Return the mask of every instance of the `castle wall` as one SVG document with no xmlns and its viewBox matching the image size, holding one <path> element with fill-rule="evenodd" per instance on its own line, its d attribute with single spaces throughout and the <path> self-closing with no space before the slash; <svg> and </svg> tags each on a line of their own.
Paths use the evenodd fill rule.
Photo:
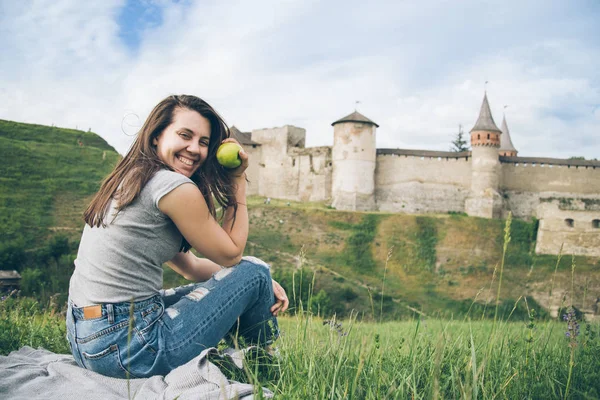
<svg viewBox="0 0 600 400">
<path fill-rule="evenodd" d="M 331 198 L 331 178 L 332 174 L 331 157 L 331 147 L 304 148 L 305 142 L 305 129 L 289 126 L 279 128 L 261 129 L 252 131 L 252 140 L 261 144 L 261 146 L 257 146 L 256 157 L 252 157 L 248 170 L 252 188 L 249 194 L 299 201 L 323 201 Z M 257 183 L 253 188 L 252 180 L 254 176 Z"/>
<path fill-rule="evenodd" d="M 536 210 L 540 220 L 535 251 L 539 254 L 558 254 L 562 245 L 562 254 L 582 255 L 600 257 L 600 200 L 589 208 L 591 202 L 573 201 L 567 205 L 558 200 L 547 202 L 542 202 Z"/>
<path fill-rule="evenodd" d="M 540 203 L 540 199 L 549 198 L 600 198 L 600 167 L 581 166 L 515 162 L 508 163 L 502 162 L 501 167 L 500 189 L 503 193 L 505 205 L 504 204 L 505 215 L 510 209 L 515 217 L 526 219 L 533 217 L 539 217 L 536 210 Z"/>
<path fill-rule="evenodd" d="M 317 147 L 304 149 L 292 148 L 287 155 L 292 159 L 291 163 L 293 168 L 297 170 L 297 190 L 294 199 L 300 201 L 323 201 L 328 200 L 331 196 L 332 174 L 331 147 Z"/>
<path fill-rule="evenodd" d="M 261 144 L 261 156 L 258 165 L 258 194 L 262 196 L 269 197 L 295 200 L 297 196 L 298 178 L 297 170 L 292 165 L 292 159 L 288 155 L 288 149 L 298 146 L 304 146 L 305 129 L 287 125 L 283 127 L 253 130 L 251 136 L 252 140 Z"/>
<path fill-rule="evenodd" d="M 260 171 L 259 168 L 259 164 L 262 158 L 262 146 L 243 145 L 245 151 L 249 157 L 249 165 L 246 171 L 247 177 L 249 181 L 247 188 L 247 195 L 259 195 L 259 182 L 260 184 L 259 175 Z"/>
<path fill-rule="evenodd" d="M 600 168 L 596 167 L 557 165 L 547 164 L 515 163 L 506 163 L 502 162 L 501 167 L 502 176 L 500 186 L 502 190 L 517 191 L 544 192 L 574 192 L 584 194 L 595 194 L 599 192 L 600 184 Z"/>
<path fill-rule="evenodd" d="M 471 185 L 471 157 L 454 158 L 448 157 L 432 157 L 389 154 L 383 155 L 379 154 L 376 159 L 375 182 L 375 197 L 379 211 L 393 212 L 416 213 L 438 212 L 445 213 L 449 211 L 464 212 L 465 200 L 469 194 Z"/>
</svg>

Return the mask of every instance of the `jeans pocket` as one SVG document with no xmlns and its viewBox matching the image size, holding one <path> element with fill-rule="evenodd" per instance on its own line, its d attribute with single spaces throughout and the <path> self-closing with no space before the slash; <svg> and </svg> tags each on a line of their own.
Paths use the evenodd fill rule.
<svg viewBox="0 0 600 400">
<path fill-rule="evenodd" d="M 116 344 L 112 344 L 105 349 L 99 352 L 91 354 L 84 351 L 82 352 L 83 361 L 85 368 L 101 374 L 105 376 L 117 378 L 137 378 L 136 376 L 130 373 L 124 366 L 121 360 L 119 346 Z"/>
<path fill-rule="evenodd" d="M 142 319 L 146 322 L 146 329 L 160 319 L 164 312 L 164 306 L 159 303 L 153 303 L 145 309 L 141 311 L 141 315 Z"/>
</svg>

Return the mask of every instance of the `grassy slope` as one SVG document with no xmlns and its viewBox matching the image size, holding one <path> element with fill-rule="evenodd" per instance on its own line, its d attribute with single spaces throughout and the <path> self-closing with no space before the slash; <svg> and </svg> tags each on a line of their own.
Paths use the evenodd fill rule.
<svg viewBox="0 0 600 400">
<path fill-rule="evenodd" d="M 505 221 L 484 219 L 455 215 L 431 215 L 427 216 L 373 213 L 350 213 L 327 209 L 325 205 L 275 201 L 266 206 L 260 197 L 249 200 L 251 224 L 249 252 L 272 262 L 275 268 L 298 268 L 300 252 L 306 259 L 304 265 L 317 273 L 315 293 L 322 288 L 344 300 L 346 311 L 353 308 L 370 315 L 378 316 L 382 305 L 379 295 L 383 286 L 385 296 L 382 309 L 390 315 L 405 316 L 412 307 L 427 313 L 465 313 L 475 298 L 480 305 L 495 304 L 499 267 L 502 257 L 503 232 Z M 534 255 L 535 223 L 512 220 L 512 240 L 509 245 L 503 274 L 502 299 L 507 300 L 509 309 L 520 296 L 528 296 L 529 306 L 537 307 L 534 301 L 538 300 L 544 307 L 558 305 L 571 284 L 571 256 L 563 257 L 553 280 L 557 256 Z M 575 256 L 575 305 L 581 308 L 586 295 L 585 309 L 591 307 L 592 296 L 599 292 L 600 259 Z M 375 264 L 366 269 L 364 264 L 352 263 L 352 237 L 368 215 L 377 220 L 376 233 L 368 246 Z M 525 312 L 525 304 L 521 300 L 519 309 Z M 553 284 L 553 296 L 548 295 Z M 492 283 L 495 268 L 496 276 Z"/>
<path fill-rule="evenodd" d="M 76 238 L 82 226 L 80 215 L 87 199 L 98 189 L 101 181 L 110 171 L 118 159 L 118 153 L 101 138 L 94 133 L 0 120 L 0 199 L 0 234 L 3 238 L 3 245 L 11 243 L 22 243 L 25 248 L 34 248 L 54 231 L 60 231 Z M 84 146 L 79 146 L 78 141 L 82 142 Z"/>
</svg>

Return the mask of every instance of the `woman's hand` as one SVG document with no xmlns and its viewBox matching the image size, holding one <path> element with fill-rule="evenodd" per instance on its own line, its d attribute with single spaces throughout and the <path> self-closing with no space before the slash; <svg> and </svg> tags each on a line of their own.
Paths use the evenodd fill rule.
<svg viewBox="0 0 600 400">
<path fill-rule="evenodd" d="M 236 178 L 245 177 L 245 171 L 249 165 L 249 157 L 241 145 L 238 141 L 232 138 L 228 138 L 223 140 L 222 144 L 229 142 L 234 143 L 238 145 L 243 149 L 239 151 L 239 157 L 242 163 L 238 168 L 232 169 L 229 173 L 232 178 Z"/>
<path fill-rule="evenodd" d="M 281 286 L 281 285 L 274 280 L 272 280 L 273 286 L 273 290 L 275 298 L 275 304 L 271 307 L 271 311 L 275 317 L 281 312 L 282 313 L 286 311 L 289 305 L 289 301 L 285 291 Z"/>
</svg>

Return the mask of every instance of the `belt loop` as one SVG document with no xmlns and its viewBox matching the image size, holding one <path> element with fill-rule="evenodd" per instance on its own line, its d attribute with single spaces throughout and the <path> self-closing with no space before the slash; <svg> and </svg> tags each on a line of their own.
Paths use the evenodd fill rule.
<svg viewBox="0 0 600 400">
<path fill-rule="evenodd" d="M 111 304 L 106 304 L 107 315 L 109 324 L 113 324 L 114 322 L 114 314 L 113 305 Z"/>
</svg>

